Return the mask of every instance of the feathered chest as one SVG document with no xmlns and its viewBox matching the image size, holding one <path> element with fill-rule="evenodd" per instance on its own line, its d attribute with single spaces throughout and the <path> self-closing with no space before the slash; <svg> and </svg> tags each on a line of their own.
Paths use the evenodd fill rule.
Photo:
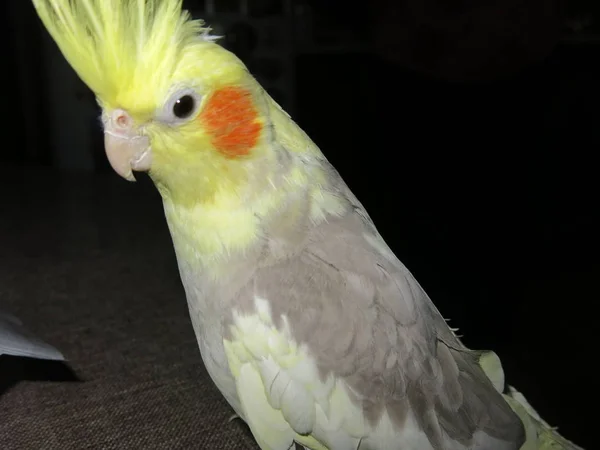
<svg viewBox="0 0 600 450">
<path fill-rule="evenodd" d="M 224 318 L 232 313 L 226 306 L 228 302 L 227 295 L 223 290 L 215 289 L 214 284 L 208 281 L 188 264 L 178 259 L 181 279 L 185 290 L 191 320 L 203 362 L 209 375 L 219 390 L 238 415 L 243 417 L 242 411 L 236 391 L 235 381 L 230 371 L 224 348 L 223 340 L 225 332 Z"/>
</svg>

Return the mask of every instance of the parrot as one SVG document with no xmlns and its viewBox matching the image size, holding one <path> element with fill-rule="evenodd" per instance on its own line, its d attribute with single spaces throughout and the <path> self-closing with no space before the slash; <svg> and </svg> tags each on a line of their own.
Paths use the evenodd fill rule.
<svg viewBox="0 0 600 450">
<path fill-rule="evenodd" d="M 27 357 L 39 359 L 65 361 L 64 355 L 59 350 L 47 343 L 41 340 L 24 327 L 22 321 L 12 315 L 0 311 L 0 356 L 4 354 L 14 356 Z"/>
<path fill-rule="evenodd" d="M 298 445 L 311 450 L 457 450 L 578 449 L 538 417 L 519 391 L 506 389 L 501 362 L 495 352 L 470 350 L 463 344 L 416 279 L 385 242 L 368 213 L 321 150 L 285 110 L 262 87 L 240 58 L 225 48 L 204 21 L 193 17 L 180 0 L 32 0 L 37 15 L 71 67 L 93 93 L 100 107 L 106 156 L 115 173 L 129 181 L 137 181 L 134 172 L 148 174 L 160 195 L 199 352 L 208 375 L 238 417 L 246 423 L 261 450 L 286 450 Z"/>
</svg>

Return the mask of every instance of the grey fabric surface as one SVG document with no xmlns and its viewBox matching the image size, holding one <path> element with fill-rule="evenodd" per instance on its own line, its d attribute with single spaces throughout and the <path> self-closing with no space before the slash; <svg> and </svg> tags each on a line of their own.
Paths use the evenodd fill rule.
<svg viewBox="0 0 600 450">
<path fill-rule="evenodd" d="M 79 381 L 73 381 L 56 367 L 0 357 L 0 448 L 4 450 L 51 449 L 239 449 L 257 448 L 244 424 L 240 420 L 228 421 L 233 412 L 223 399 L 204 369 L 191 325 L 159 196 L 145 177 L 137 184 L 129 184 L 112 175 L 60 177 L 49 172 L 28 170 L 24 172 L 14 171 L 0 183 L 5 193 L 0 219 L 0 308 L 19 317 L 34 332 L 61 350 Z"/>
</svg>

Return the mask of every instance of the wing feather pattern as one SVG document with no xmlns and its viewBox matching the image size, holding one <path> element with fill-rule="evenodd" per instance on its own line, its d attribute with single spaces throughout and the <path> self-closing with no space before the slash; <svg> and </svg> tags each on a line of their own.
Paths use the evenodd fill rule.
<svg viewBox="0 0 600 450">
<path fill-rule="evenodd" d="M 517 450 L 524 440 L 523 424 L 479 365 L 480 352 L 471 351 L 462 345 L 410 272 L 392 253 L 374 229 L 365 213 L 356 208 L 345 216 L 331 219 L 314 227 L 301 251 L 288 258 L 258 269 L 250 284 L 243 289 L 236 300 L 237 312 L 232 324 L 231 339 L 226 344 L 244 348 L 231 364 L 251 365 L 262 383 L 269 408 L 280 412 L 295 440 L 313 440 L 308 448 L 394 450 L 426 449 Z"/>
</svg>

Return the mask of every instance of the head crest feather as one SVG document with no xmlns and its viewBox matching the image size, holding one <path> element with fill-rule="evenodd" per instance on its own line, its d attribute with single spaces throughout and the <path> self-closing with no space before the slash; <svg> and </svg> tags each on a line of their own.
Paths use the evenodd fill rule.
<svg viewBox="0 0 600 450">
<path fill-rule="evenodd" d="M 191 44 L 214 41 L 213 37 L 209 35 L 210 28 L 205 28 L 201 20 L 192 20 L 190 14 L 182 8 L 182 0 L 33 0 L 34 6 L 42 22 L 69 63 L 88 87 L 100 98 L 114 100 L 121 89 L 152 77 L 169 77 L 179 61 L 182 50 Z"/>
</svg>

